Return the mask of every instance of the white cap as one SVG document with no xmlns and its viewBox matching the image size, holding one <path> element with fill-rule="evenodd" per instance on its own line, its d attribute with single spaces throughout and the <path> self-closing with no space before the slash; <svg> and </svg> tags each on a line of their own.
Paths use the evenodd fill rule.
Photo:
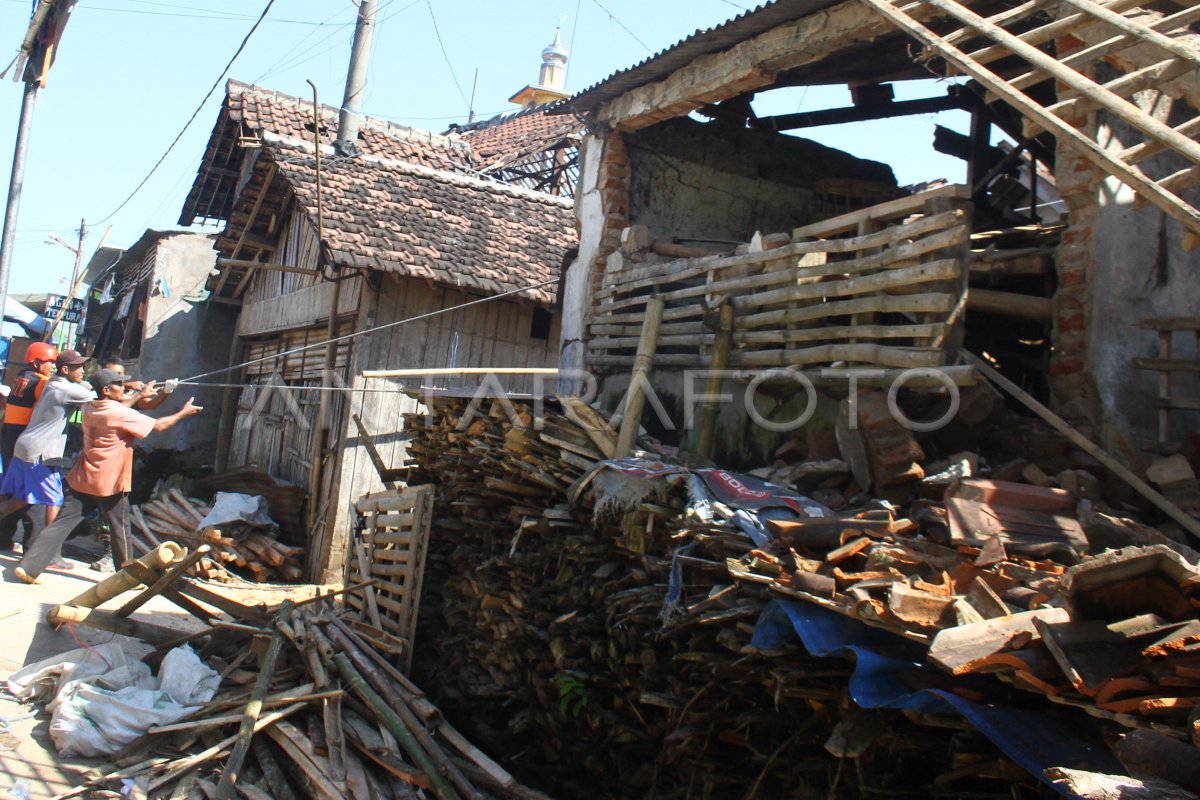
<svg viewBox="0 0 1200 800">
<path fill-rule="evenodd" d="M 8 385 L 0 384 L 0 397 L 7 397 L 10 395 L 11 389 Z"/>
</svg>

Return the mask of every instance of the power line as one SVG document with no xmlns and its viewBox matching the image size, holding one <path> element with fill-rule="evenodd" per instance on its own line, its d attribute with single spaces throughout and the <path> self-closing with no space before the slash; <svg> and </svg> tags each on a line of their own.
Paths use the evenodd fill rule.
<svg viewBox="0 0 1200 800">
<path fill-rule="evenodd" d="M 149 172 L 128 196 L 108 215 L 99 220 L 97 224 L 106 222 L 118 213 L 145 185 L 154 174 L 177 144 L 194 121 L 206 103 L 225 77 L 235 61 L 244 49 L 250 38 L 257 29 L 276 0 L 268 0 L 264 9 L 214 83 L 178 134 Z"/>
<path fill-rule="evenodd" d="M 288 62 L 289 57 L 310 37 L 316 32 L 315 29 L 310 31 L 269 67 L 257 78 L 252 82 L 256 84 L 262 80 L 298 64 L 303 61 Z M 346 28 L 350 26 L 352 22 L 340 23 L 338 28 L 312 45 L 308 49 L 301 52 L 296 58 L 298 59 L 335 36 Z M 340 14 L 344 13 L 344 9 L 339 9 L 324 20 L 322 24 L 327 23 Z M 286 61 L 288 66 L 282 67 L 285 63 Z"/>
<path fill-rule="evenodd" d="M 157 16 L 183 18 L 225 20 L 230 21 L 241 21 L 255 19 L 252 15 L 212 13 L 179 13 L 86 5 L 81 7 L 82 10 L 132 14 L 147 16 Z M 326 24 L 303 20 L 281 19 L 272 19 L 271 23 L 286 24 L 291 24 L 320 27 Z M 212 10 L 206 9 L 191 9 L 198 12 Z"/>
<path fill-rule="evenodd" d="M 432 20 L 435 33 L 438 43 L 451 75 L 453 81 L 465 105 L 467 105 L 469 112 L 471 104 L 467 98 L 457 78 L 454 69 L 443 42 L 434 12 L 431 0 L 425 0 Z"/>
<path fill-rule="evenodd" d="M 640 44 L 649 52 L 653 53 L 653 50 L 635 34 L 598 0 L 593 0 L 594 3 L 614 22 Z"/>
<path fill-rule="evenodd" d="M 252 365 L 285 357 L 297 353 L 352 339 L 371 333 L 451 312 L 551 285 L 559 282 L 557 278 L 525 287 L 511 290 L 503 293 L 482 298 L 455 306 L 434 311 L 336 337 L 319 342 L 298 347 L 278 353 L 243 362 L 239 364 L 203 373 L 181 380 L 180 383 L 189 383 L 203 378 L 236 370 Z"/>
<path fill-rule="evenodd" d="M 575 59 L 575 45 L 577 28 L 579 19 L 582 0 L 577 0 L 570 41 L 570 51 L 564 74 L 564 87 L 568 85 L 570 70 L 571 65 Z"/>
</svg>

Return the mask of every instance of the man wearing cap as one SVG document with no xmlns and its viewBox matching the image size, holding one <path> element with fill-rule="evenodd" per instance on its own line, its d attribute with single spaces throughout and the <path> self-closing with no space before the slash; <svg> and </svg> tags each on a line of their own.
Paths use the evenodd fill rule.
<svg viewBox="0 0 1200 800">
<path fill-rule="evenodd" d="M 156 420 L 124 405 L 124 377 L 110 369 L 102 369 L 92 376 L 92 384 L 99 397 L 84 407 L 83 422 L 84 445 L 81 456 L 67 476 L 68 491 L 57 519 L 43 530 L 26 550 L 14 573 L 19 580 L 33 584 L 50 563 L 68 536 L 89 511 L 96 508 L 110 529 L 111 558 L 114 565 L 121 565 L 130 558 L 128 523 L 129 511 L 128 495 L 131 485 L 134 443 L 153 432 L 165 430 L 202 410 L 189 399 L 177 413 Z"/>
<path fill-rule="evenodd" d="M 88 359 L 75 350 L 63 350 L 56 358 L 57 374 L 47 381 L 25 429 L 16 442 L 13 457 L 5 473 L 0 492 L 10 497 L 0 507 L 0 515 L 13 514 L 30 505 L 45 506 L 45 525 L 53 522 L 63 502 L 62 479 L 60 471 L 66 440 L 66 423 L 71 407 L 77 407 L 95 398 L 95 392 L 83 382 L 83 371 Z M 33 537 L 27 537 L 25 547 L 29 546 Z"/>
</svg>

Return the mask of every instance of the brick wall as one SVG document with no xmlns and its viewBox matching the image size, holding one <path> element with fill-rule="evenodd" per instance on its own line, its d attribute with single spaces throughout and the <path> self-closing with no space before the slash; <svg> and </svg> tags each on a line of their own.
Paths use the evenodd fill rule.
<svg viewBox="0 0 1200 800">
<path fill-rule="evenodd" d="M 1053 298 L 1052 353 L 1050 368 L 1051 404 L 1058 413 L 1088 436 L 1097 435 L 1101 422 L 1101 408 L 1095 380 L 1089 369 L 1088 356 L 1093 284 L 1095 229 L 1099 214 L 1099 195 L 1095 186 L 1101 175 L 1099 170 L 1073 146 L 1059 139 L 1056 148 L 1056 174 L 1057 187 L 1069 210 L 1068 227 L 1056 252 L 1057 288 Z M 1073 121 L 1074 125 L 1089 134 L 1096 124 L 1095 114 L 1083 114 Z M 1078 42 L 1060 43 L 1065 48 Z"/>
<path fill-rule="evenodd" d="M 591 274 L 591 295 L 593 299 L 602 286 L 606 261 L 609 255 L 619 249 L 622 231 L 629 226 L 629 189 L 630 167 L 628 153 L 623 136 L 620 132 L 610 130 L 605 135 L 605 143 L 598 176 L 598 183 L 603 210 L 603 221 L 598 252 L 593 260 Z"/>
</svg>

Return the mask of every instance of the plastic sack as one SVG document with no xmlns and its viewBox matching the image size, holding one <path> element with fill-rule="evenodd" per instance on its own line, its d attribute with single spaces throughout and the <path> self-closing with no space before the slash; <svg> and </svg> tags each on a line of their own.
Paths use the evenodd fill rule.
<svg viewBox="0 0 1200 800">
<path fill-rule="evenodd" d="M 50 707 L 52 711 L 49 733 L 60 755 L 100 756 L 114 753 L 142 735 L 152 726 L 170 724 L 192 713 L 214 696 L 220 681 L 219 675 L 201 662 L 192 650 L 185 645 L 172 650 L 164 657 L 158 678 L 153 680 L 144 664 L 129 665 L 86 681 L 73 681 L 64 685 Z"/>
<path fill-rule="evenodd" d="M 263 496 L 228 492 L 216 492 L 211 509 L 198 525 L 199 530 L 220 529 L 223 535 L 238 539 L 243 538 L 251 532 L 262 532 L 273 536 L 279 527 L 268 515 L 268 501 Z"/>
<path fill-rule="evenodd" d="M 153 650 L 151 646 L 139 640 L 122 636 L 117 636 L 111 641 L 91 647 L 74 649 L 24 667 L 10 676 L 7 682 L 7 689 L 22 702 L 48 703 L 56 696 L 63 685 L 73 681 L 88 680 L 133 664 L 141 664 L 141 659 Z"/>
</svg>

